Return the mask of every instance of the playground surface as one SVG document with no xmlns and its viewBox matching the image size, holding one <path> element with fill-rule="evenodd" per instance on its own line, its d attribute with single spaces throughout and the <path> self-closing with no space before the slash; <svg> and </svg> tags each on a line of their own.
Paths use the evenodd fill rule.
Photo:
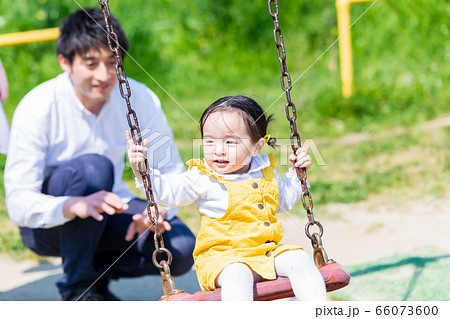
<svg viewBox="0 0 450 319">
<path fill-rule="evenodd" d="M 450 267 L 450 235 L 448 237 L 450 197 L 436 198 L 426 196 L 420 199 L 400 202 L 394 198 L 375 200 L 353 204 L 330 204 L 320 209 L 327 212 L 321 217 L 319 211 L 314 215 L 324 226 L 323 243 L 329 257 L 337 261 L 349 271 L 352 277 L 349 286 L 329 294 L 330 300 L 369 301 L 427 301 L 450 300 L 450 279 L 447 272 Z M 41 301 L 61 300 L 54 284 L 61 274 L 60 260 L 57 258 L 41 263 L 32 260 L 16 261 L 3 254 L 0 258 L 0 300 L 34 300 Z M 161 281 L 160 276 L 149 276 L 140 278 L 122 279 L 112 282 L 111 289 L 118 297 L 125 301 L 158 300 L 162 294 Z M 304 233 L 306 218 L 286 215 L 281 218 L 285 228 L 285 242 L 301 244 L 308 253 L 312 252 L 309 240 Z M 194 268 L 188 274 L 174 278 L 177 287 L 191 293 L 199 290 Z"/>
</svg>

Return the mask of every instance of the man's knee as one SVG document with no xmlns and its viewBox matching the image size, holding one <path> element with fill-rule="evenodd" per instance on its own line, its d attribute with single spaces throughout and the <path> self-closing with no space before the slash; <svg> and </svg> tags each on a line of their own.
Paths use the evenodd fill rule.
<svg viewBox="0 0 450 319">
<path fill-rule="evenodd" d="M 96 154 L 87 154 L 79 157 L 78 159 L 81 163 L 83 167 L 83 171 L 84 175 L 83 177 L 86 181 L 87 187 L 87 193 L 93 193 L 100 190 L 106 190 L 111 191 L 114 183 L 114 168 L 112 162 L 106 157 L 102 155 Z"/>
<path fill-rule="evenodd" d="M 20 227 L 20 232 L 24 246 L 40 256 L 60 256 L 59 241 L 56 228 L 46 229 L 33 229 L 24 227 Z"/>
<path fill-rule="evenodd" d="M 178 247 L 172 247 L 172 251 L 173 261 L 171 267 L 171 271 L 172 275 L 177 276 L 187 273 L 191 270 L 194 263 L 193 255 L 193 251 L 195 246 L 195 238 L 192 234 L 192 238 L 189 233 L 184 236 L 183 245 L 178 245 Z"/>
<path fill-rule="evenodd" d="M 167 248 L 171 251 L 173 257 L 173 261 L 171 267 L 171 273 L 176 276 L 181 275 L 191 270 L 194 263 L 193 256 L 193 252 L 195 245 L 195 237 L 189 229 L 179 218 L 176 217 L 170 221 L 172 228 L 166 235 L 167 236 L 165 240 Z"/>
<path fill-rule="evenodd" d="M 86 154 L 73 159 L 59 166 L 48 178 L 44 183 L 42 191 L 43 193 L 55 196 L 86 196 L 101 190 L 111 191 L 114 183 L 114 168 L 112 162 L 104 156 L 96 154 Z"/>
<path fill-rule="evenodd" d="M 177 252 L 173 252 L 173 261 L 171 267 L 170 265 L 171 274 L 175 276 L 179 276 L 184 274 L 190 271 L 191 270 L 194 263 L 193 257 L 192 255 L 192 251 L 189 253 L 181 254 Z"/>
</svg>

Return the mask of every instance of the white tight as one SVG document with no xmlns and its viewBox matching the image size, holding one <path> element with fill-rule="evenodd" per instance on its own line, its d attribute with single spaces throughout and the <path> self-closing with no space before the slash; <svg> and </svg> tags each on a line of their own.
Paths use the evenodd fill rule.
<svg viewBox="0 0 450 319">
<path fill-rule="evenodd" d="M 284 252 L 274 258 L 275 265 L 275 269 L 277 276 L 288 277 L 295 295 L 298 300 L 327 300 L 325 284 L 320 273 L 307 253 L 299 249 Z M 220 274 L 217 281 L 219 287 L 221 287 L 221 297 L 222 301 L 249 301 L 253 300 L 253 288 L 254 282 L 260 281 L 261 277 L 250 269 L 246 264 L 240 263 L 233 263 L 224 268 Z"/>
</svg>

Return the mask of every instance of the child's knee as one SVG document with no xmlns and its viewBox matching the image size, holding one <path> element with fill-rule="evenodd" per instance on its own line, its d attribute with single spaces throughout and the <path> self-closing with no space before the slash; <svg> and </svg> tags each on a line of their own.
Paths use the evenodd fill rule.
<svg viewBox="0 0 450 319">
<path fill-rule="evenodd" d="M 293 250 L 286 251 L 275 257 L 275 267 L 278 275 L 285 276 L 289 273 L 296 272 L 302 272 L 312 268 L 316 268 L 312 259 L 305 251 L 301 249 Z"/>
<path fill-rule="evenodd" d="M 252 271 L 246 264 L 242 263 L 232 263 L 224 268 L 218 277 L 218 282 L 219 286 L 223 286 L 224 283 L 231 282 L 234 284 L 241 283 L 246 283 L 250 281 L 253 282 L 253 275 Z"/>
<path fill-rule="evenodd" d="M 253 271 L 246 265 L 242 263 L 233 263 L 224 268 L 218 277 L 217 284 L 218 287 L 221 287 L 221 300 L 226 301 L 236 301 L 240 300 L 242 301 L 246 300 L 248 301 L 253 300 L 253 285 L 254 281 L 253 276 Z"/>
<path fill-rule="evenodd" d="M 289 250 L 282 253 L 275 258 L 276 259 L 294 263 L 310 263 L 312 262 L 312 258 L 302 249 L 298 249 L 294 250 Z"/>
</svg>

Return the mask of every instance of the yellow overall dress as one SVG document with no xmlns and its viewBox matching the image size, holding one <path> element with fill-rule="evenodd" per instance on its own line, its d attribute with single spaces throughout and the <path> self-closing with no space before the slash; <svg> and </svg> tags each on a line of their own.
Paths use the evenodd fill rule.
<svg viewBox="0 0 450 319">
<path fill-rule="evenodd" d="M 217 175 L 199 159 L 190 160 L 187 164 L 190 168 L 195 167 L 201 172 L 210 177 L 215 178 L 226 187 L 229 195 L 229 204 L 225 215 L 220 218 L 201 217 L 201 226 L 197 236 L 195 248 L 193 254 L 195 262 L 198 280 L 202 290 L 214 290 L 216 278 L 227 265 L 238 262 L 244 263 L 265 279 L 276 279 L 274 257 L 286 250 L 301 249 L 301 247 L 293 245 L 283 245 L 279 244 L 283 236 L 283 226 L 275 216 L 279 206 L 279 197 L 278 184 L 274 176 L 275 161 L 272 154 L 269 154 L 270 166 L 262 170 L 264 178 L 250 179 L 238 182 L 228 181 Z"/>
</svg>

